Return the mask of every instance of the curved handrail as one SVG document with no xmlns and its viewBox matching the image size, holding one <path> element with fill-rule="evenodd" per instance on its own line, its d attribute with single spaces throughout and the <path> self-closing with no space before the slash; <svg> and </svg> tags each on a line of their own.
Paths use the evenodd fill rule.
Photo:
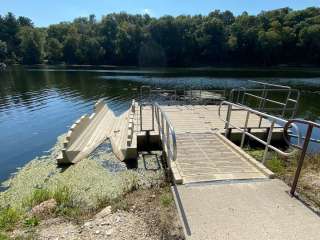
<svg viewBox="0 0 320 240">
<path fill-rule="evenodd" d="M 167 162 L 170 169 L 171 167 L 171 161 L 175 161 L 177 157 L 177 149 L 176 136 L 174 128 L 169 119 L 158 103 L 153 103 L 157 124 L 158 122 L 159 133 L 162 141 L 163 149 L 166 151 L 167 155 Z"/>
<path fill-rule="evenodd" d="M 241 148 L 244 144 L 245 136 L 247 136 L 257 141 L 265 146 L 265 153 L 263 157 L 263 163 L 265 162 L 268 150 L 271 149 L 283 156 L 287 157 L 296 154 L 297 150 L 296 149 L 290 152 L 285 152 L 277 148 L 271 144 L 272 136 L 272 132 L 274 127 L 276 123 L 281 123 L 285 125 L 289 122 L 287 120 L 264 113 L 258 111 L 244 106 L 226 101 L 220 103 L 218 110 L 218 115 L 222 121 L 226 123 L 225 130 L 226 128 L 226 136 L 228 130 L 231 126 L 236 129 L 242 132 Z M 268 134 L 267 141 L 261 139 L 247 131 L 248 127 L 249 114 L 253 114 L 258 116 L 262 119 L 268 119 L 271 123 L 270 129 Z M 230 123 L 231 114 L 232 110 L 232 107 L 236 107 L 236 110 L 243 110 L 247 112 L 246 117 L 245 124 L 243 128 L 234 125 Z M 228 106 L 226 120 L 221 118 L 221 108 L 224 104 Z M 296 124 L 292 123 L 289 125 L 294 128 L 298 134 L 298 143 L 302 142 L 301 141 L 301 134 L 299 129 Z"/>
</svg>

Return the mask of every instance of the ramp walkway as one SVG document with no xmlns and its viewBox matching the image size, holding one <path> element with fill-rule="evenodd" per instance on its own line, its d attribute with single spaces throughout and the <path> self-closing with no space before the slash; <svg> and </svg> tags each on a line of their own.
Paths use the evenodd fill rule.
<svg viewBox="0 0 320 240">
<path fill-rule="evenodd" d="M 225 124 L 218 115 L 219 107 L 215 105 L 205 106 L 182 106 L 177 105 L 173 106 L 159 106 L 162 112 L 167 118 L 175 132 L 176 152 L 175 160 L 170 162 L 175 182 L 179 184 L 207 181 L 245 179 L 264 179 L 272 176 L 274 174 L 251 157 L 225 137 L 221 133 L 225 131 Z M 261 124 L 260 128 L 258 128 L 260 118 L 253 115 L 248 123 L 248 127 L 255 128 L 261 130 L 270 127 L 270 122 L 264 119 Z M 246 112 L 238 110 L 232 120 L 238 125 L 245 126 Z M 145 115 L 151 115 L 151 108 L 143 110 Z M 223 107 L 220 111 L 222 115 L 226 115 L 227 108 Z M 165 131 L 162 137 L 162 141 L 166 134 Z M 163 121 L 159 119 L 159 125 Z M 168 151 L 165 145 L 164 150 Z"/>
</svg>

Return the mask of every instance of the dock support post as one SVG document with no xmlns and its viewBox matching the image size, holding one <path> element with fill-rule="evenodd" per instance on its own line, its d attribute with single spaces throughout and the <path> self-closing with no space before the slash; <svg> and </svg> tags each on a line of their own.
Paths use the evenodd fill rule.
<svg viewBox="0 0 320 240">
<path fill-rule="evenodd" d="M 232 108 L 232 105 L 228 105 L 226 120 L 225 127 L 225 137 L 228 138 L 229 133 L 230 135 L 229 130 L 230 120 Z"/>
<path fill-rule="evenodd" d="M 267 157 L 267 156 L 269 148 L 270 143 L 272 139 L 273 130 L 275 123 L 275 121 L 272 121 L 271 125 L 269 129 L 267 140 L 267 142 L 264 153 L 262 162 L 264 165 Z"/>
<path fill-rule="evenodd" d="M 312 132 L 313 128 L 313 125 L 311 124 L 309 124 L 302 149 L 299 160 L 297 169 L 295 175 L 294 180 L 291 189 L 290 193 L 292 197 L 294 195 L 297 185 L 299 179 L 303 164 L 304 160 L 308 147 Z"/>
</svg>

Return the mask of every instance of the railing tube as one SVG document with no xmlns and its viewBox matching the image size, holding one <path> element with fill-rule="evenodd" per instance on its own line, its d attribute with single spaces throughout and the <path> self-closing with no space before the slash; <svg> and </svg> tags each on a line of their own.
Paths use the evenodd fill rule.
<svg viewBox="0 0 320 240">
<path fill-rule="evenodd" d="M 305 156 L 307 151 L 313 128 L 313 125 L 311 124 L 309 124 L 307 131 L 307 132 L 302 149 L 299 160 L 297 169 L 295 175 L 293 183 L 291 189 L 290 193 L 293 197 L 294 196 L 297 185 L 299 179 L 303 164 Z"/>
<path fill-rule="evenodd" d="M 251 112 L 247 111 L 245 123 L 244 130 L 242 134 L 241 144 L 241 148 L 243 148 L 245 140 L 246 134 L 248 127 L 247 129 L 249 119 L 250 113 Z"/>
<path fill-rule="evenodd" d="M 271 142 L 272 138 L 273 130 L 275 123 L 275 121 L 272 121 L 268 134 L 267 140 L 264 153 L 262 162 L 264 165 L 267 157 L 267 156 L 269 148 L 269 146 Z"/>
<path fill-rule="evenodd" d="M 225 125 L 225 137 L 228 137 L 228 134 L 230 122 L 231 113 L 232 109 L 232 105 L 228 105 L 226 120 Z"/>
</svg>

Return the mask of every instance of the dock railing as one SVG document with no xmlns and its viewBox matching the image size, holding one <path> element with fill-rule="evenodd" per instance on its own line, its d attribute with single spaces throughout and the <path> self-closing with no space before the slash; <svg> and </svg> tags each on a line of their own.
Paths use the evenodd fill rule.
<svg viewBox="0 0 320 240">
<path fill-rule="evenodd" d="M 218 114 L 221 119 L 225 122 L 225 135 L 227 136 L 230 128 L 234 128 L 242 132 L 241 147 L 243 149 L 245 138 L 246 136 L 255 140 L 265 146 L 265 149 L 262 161 L 263 164 L 265 164 L 266 159 L 269 148 L 282 156 L 288 157 L 297 154 L 300 150 L 300 154 L 297 167 L 291 188 L 290 193 L 293 197 L 294 196 L 305 158 L 308 148 L 310 142 L 320 143 L 320 140 L 312 138 L 312 133 L 315 128 L 320 129 L 320 124 L 314 122 L 301 119 L 293 119 L 287 120 L 264 113 L 258 111 L 253 109 L 229 102 L 225 101 L 220 104 Z M 248 121 L 251 114 L 255 115 L 270 121 L 270 127 L 268 132 L 267 141 L 263 140 L 252 134 L 248 130 Z M 283 126 L 284 132 L 283 130 L 284 139 L 288 145 L 293 149 L 289 152 L 286 152 L 272 145 L 271 146 L 272 135 L 275 124 L 280 124 L 280 126 Z M 233 111 L 245 111 L 246 113 L 245 125 L 242 127 L 237 126 L 231 123 L 231 117 Z M 305 124 L 307 130 L 305 136 L 302 136 L 299 127 L 297 127 Z M 221 117 L 221 109 L 224 105 L 227 107 L 226 111 L 227 111 L 225 120 Z M 289 137 L 292 136 L 297 139 L 296 143 L 290 142 Z M 289 133 L 292 129 L 294 129 L 295 134 Z"/>
<path fill-rule="evenodd" d="M 166 152 L 167 162 L 169 169 L 171 169 L 171 162 L 176 160 L 177 155 L 177 151 L 176 136 L 175 131 L 169 119 L 158 103 L 153 103 L 153 107 L 155 114 L 155 118 L 156 122 L 158 125 L 159 133 L 162 143 L 163 150 Z"/>
<path fill-rule="evenodd" d="M 218 114 L 221 120 L 225 122 L 225 136 L 228 137 L 230 129 L 238 129 L 242 134 L 240 147 L 244 148 L 245 138 L 248 137 L 255 140 L 261 144 L 265 146 L 265 150 L 262 161 L 263 165 L 265 163 L 269 149 L 274 151 L 283 156 L 287 157 L 296 154 L 297 150 L 295 148 L 290 152 L 286 152 L 272 145 L 271 143 L 273 131 L 276 125 L 283 126 L 287 124 L 288 120 L 273 116 L 269 114 L 260 112 L 256 110 L 237 104 L 226 101 L 224 101 L 220 104 Z M 270 127 L 268 129 L 268 134 L 266 140 L 261 139 L 248 131 L 249 127 L 248 126 L 250 115 L 254 115 L 259 117 L 261 123 L 264 118 L 270 123 Z M 231 123 L 232 113 L 234 111 L 246 111 L 246 116 L 244 126 L 237 126 Z M 292 123 L 290 127 L 294 128 L 297 134 L 298 138 L 298 143 L 302 142 L 301 141 L 301 135 L 298 128 L 296 124 Z M 226 105 L 226 117 L 224 120 L 221 115 L 221 108 Z"/>
<path fill-rule="evenodd" d="M 229 96 L 229 101 L 240 105 L 250 107 L 250 100 L 256 102 L 258 106 L 252 107 L 259 111 L 266 112 L 271 113 L 269 112 L 278 113 L 282 118 L 289 114 L 291 118 L 295 117 L 298 108 L 298 104 L 300 97 L 300 91 L 296 89 L 293 89 L 289 86 L 285 86 L 281 85 L 255 81 L 248 81 L 263 87 L 261 88 L 247 88 L 243 87 L 232 89 Z M 273 97 L 276 94 L 280 94 L 284 97 L 280 100 Z"/>
</svg>

